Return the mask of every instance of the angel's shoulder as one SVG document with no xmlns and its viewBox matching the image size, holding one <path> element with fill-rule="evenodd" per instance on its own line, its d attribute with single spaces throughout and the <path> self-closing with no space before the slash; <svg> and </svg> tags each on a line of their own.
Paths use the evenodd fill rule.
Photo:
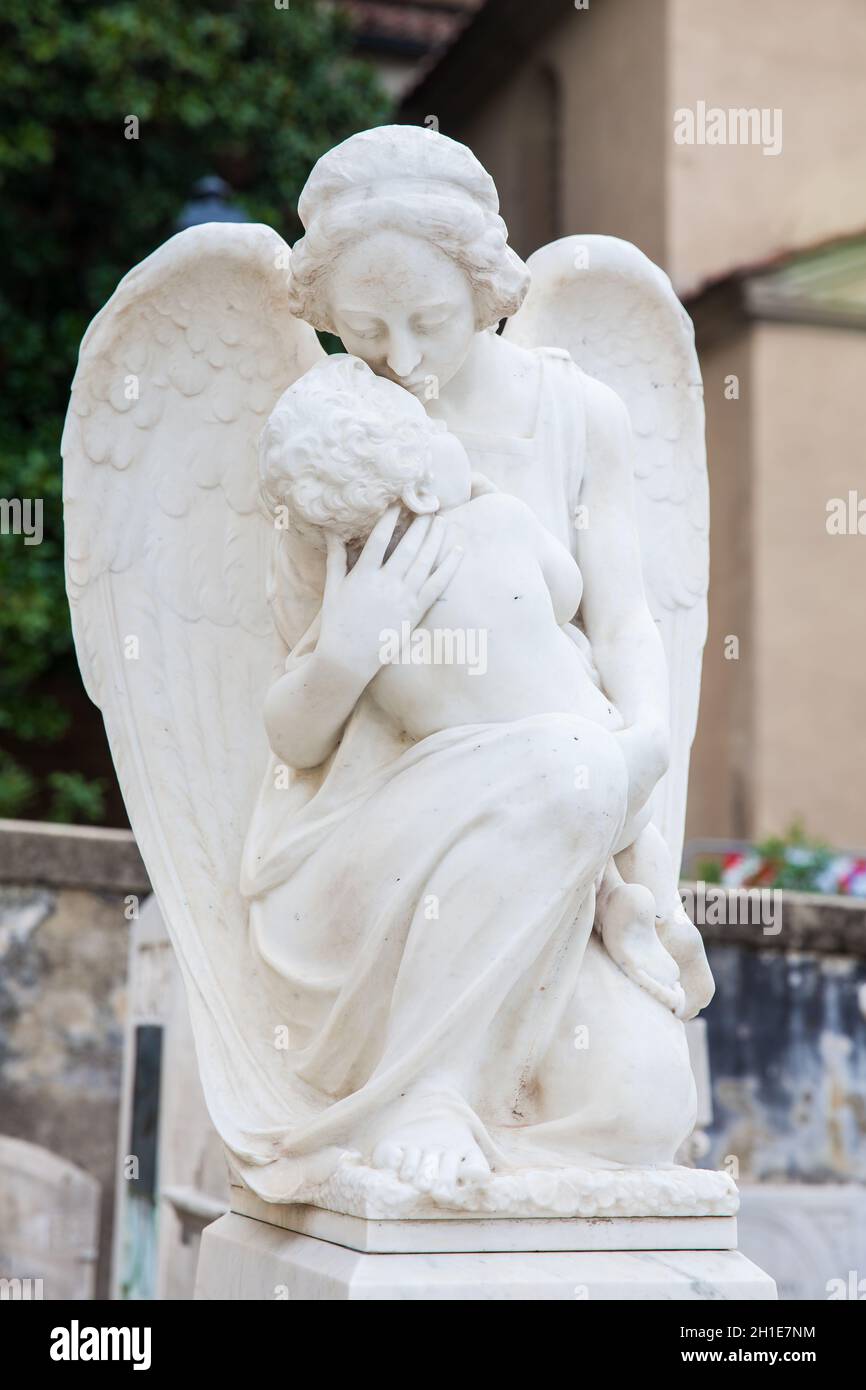
<svg viewBox="0 0 866 1390">
<path fill-rule="evenodd" d="M 630 427 L 628 410 L 622 398 L 609 386 L 595 378 L 581 371 L 588 439 L 601 438 L 612 442 L 627 437 Z"/>
<path fill-rule="evenodd" d="M 579 371 L 580 370 L 568 350 L 559 347 L 547 345 L 540 345 L 532 350 L 536 355 L 540 355 L 547 360 L 558 361 L 569 363 Z"/>
<path fill-rule="evenodd" d="M 488 343 L 500 374 L 510 381 L 512 385 L 522 383 L 530 387 L 537 377 L 539 370 L 537 351 L 513 342 L 501 334 L 491 334 Z"/>
<path fill-rule="evenodd" d="M 583 370 L 567 349 L 550 345 L 541 345 L 527 350 L 537 360 L 541 359 L 546 376 L 566 389 L 572 398 L 580 401 L 588 416 L 599 418 L 609 415 L 616 415 L 625 408 L 619 396 L 609 387 Z"/>
<path fill-rule="evenodd" d="M 571 409 L 589 441 L 597 437 L 619 437 L 630 428 L 628 411 L 621 397 L 611 388 L 597 378 L 585 372 L 566 349 L 552 346 L 541 346 L 532 351 L 543 359 L 546 376 L 561 400 L 567 398 Z"/>
<path fill-rule="evenodd" d="M 580 369 L 567 349 L 552 345 L 539 345 L 527 346 L 513 341 L 507 336 L 498 334 L 493 336 L 501 365 L 516 375 L 533 379 L 541 369 L 548 370 L 580 373 Z"/>
</svg>

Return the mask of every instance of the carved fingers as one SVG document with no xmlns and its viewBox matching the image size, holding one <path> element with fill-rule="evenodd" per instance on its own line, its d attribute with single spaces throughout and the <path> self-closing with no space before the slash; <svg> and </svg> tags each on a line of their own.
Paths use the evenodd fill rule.
<svg viewBox="0 0 866 1390">
<path fill-rule="evenodd" d="M 446 523 L 439 517 L 429 518 L 429 524 L 413 559 L 405 573 L 407 583 L 413 588 L 419 591 L 430 575 L 440 556 L 447 532 Z"/>
<path fill-rule="evenodd" d="M 422 617 L 429 609 L 442 595 L 462 562 L 464 552 L 462 547 L 454 546 L 446 554 L 444 558 L 423 585 L 419 593 L 419 599 Z"/>
<path fill-rule="evenodd" d="M 348 563 L 346 545 L 342 540 L 331 532 L 325 532 L 327 554 L 326 565 L 325 594 L 325 601 L 332 595 L 334 590 L 346 576 Z"/>
<path fill-rule="evenodd" d="M 372 529 L 357 562 L 356 569 L 371 569 L 380 567 L 392 538 L 400 512 L 400 504 L 394 503 L 383 515 Z"/>
</svg>

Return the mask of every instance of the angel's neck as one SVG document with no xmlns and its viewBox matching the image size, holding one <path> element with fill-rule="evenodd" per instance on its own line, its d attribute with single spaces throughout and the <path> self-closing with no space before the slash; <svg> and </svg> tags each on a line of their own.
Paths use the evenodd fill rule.
<svg viewBox="0 0 866 1390">
<path fill-rule="evenodd" d="M 461 368 L 442 390 L 440 399 L 428 405 L 429 413 L 444 420 L 454 433 L 529 436 L 537 418 L 540 366 L 537 356 L 489 332 L 478 333 Z"/>
<path fill-rule="evenodd" d="M 442 389 L 440 397 L 427 403 L 430 415 L 449 421 L 458 421 L 472 410 L 473 401 L 477 400 L 485 385 L 490 383 L 490 373 L 493 368 L 488 347 L 484 340 L 491 335 L 484 333 L 476 333 L 465 358 L 458 370 Z"/>
</svg>

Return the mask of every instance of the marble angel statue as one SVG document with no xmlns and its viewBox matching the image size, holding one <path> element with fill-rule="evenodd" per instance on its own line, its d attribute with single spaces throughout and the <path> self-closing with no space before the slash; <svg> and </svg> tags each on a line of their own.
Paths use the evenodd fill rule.
<svg viewBox="0 0 866 1390">
<path fill-rule="evenodd" d="M 730 1180 L 675 1167 L 674 1155 L 694 1124 L 695 1095 L 683 1025 L 713 994 L 700 937 L 680 906 L 677 879 L 706 620 L 708 517 L 700 380 L 690 324 L 664 275 L 632 246 L 606 237 L 565 237 L 522 263 L 509 247 L 493 181 L 467 148 L 425 128 L 385 127 L 357 134 L 318 161 L 298 203 L 305 234 L 292 250 L 265 226 L 207 225 L 177 235 L 128 275 L 85 335 L 63 442 L 68 584 L 79 661 L 91 696 L 102 709 L 128 811 L 184 973 L 207 1103 L 239 1177 L 264 1199 L 406 1214 L 443 1210 L 631 1214 L 730 1210 Z M 484 633 L 485 664 L 411 654 L 416 638 Z M 315 330 L 337 333 L 346 353 L 327 359 Z"/>
</svg>

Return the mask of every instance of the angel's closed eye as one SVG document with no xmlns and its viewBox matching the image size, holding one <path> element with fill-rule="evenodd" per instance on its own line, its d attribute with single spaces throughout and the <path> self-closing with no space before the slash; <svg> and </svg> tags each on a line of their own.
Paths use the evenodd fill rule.
<svg viewBox="0 0 866 1390">
<path fill-rule="evenodd" d="M 434 318 L 429 318 L 421 320 L 416 320 L 413 324 L 415 331 L 423 334 L 435 332 L 446 324 L 452 316 L 449 312 Z"/>
<path fill-rule="evenodd" d="M 373 339 L 381 335 L 382 329 L 382 323 L 378 320 L 367 318 L 358 318 L 351 314 L 342 314 L 341 316 L 347 327 L 354 337 L 365 339 Z"/>
</svg>

